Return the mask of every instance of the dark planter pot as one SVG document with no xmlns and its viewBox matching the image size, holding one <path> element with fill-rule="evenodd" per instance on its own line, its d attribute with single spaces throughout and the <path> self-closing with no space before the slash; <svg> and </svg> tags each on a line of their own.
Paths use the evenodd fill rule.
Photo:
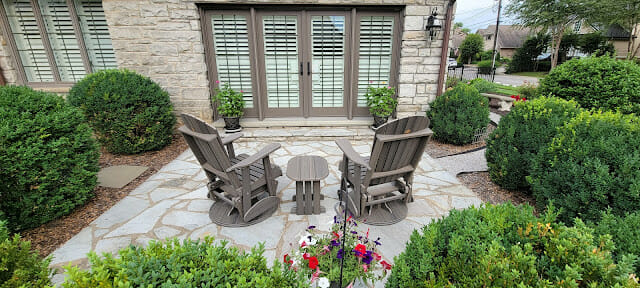
<svg viewBox="0 0 640 288">
<path fill-rule="evenodd" d="M 372 127 L 375 130 L 380 126 L 386 123 L 389 117 L 390 116 L 379 116 L 373 115 L 374 119 L 374 123 Z"/>
<path fill-rule="evenodd" d="M 242 128 L 240 125 L 240 117 L 223 117 L 225 123 L 225 127 L 224 128 L 226 133 L 233 133 L 238 132 L 242 130 Z"/>
</svg>

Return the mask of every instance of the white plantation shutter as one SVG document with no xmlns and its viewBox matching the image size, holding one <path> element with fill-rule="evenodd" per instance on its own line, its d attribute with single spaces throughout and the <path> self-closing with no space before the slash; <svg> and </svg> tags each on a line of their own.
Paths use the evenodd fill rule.
<svg viewBox="0 0 640 288">
<path fill-rule="evenodd" d="M 298 21 L 296 16 L 263 16 L 264 57 L 266 74 L 267 104 L 269 108 L 289 108 L 300 107 L 299 99 L 300 95 L 298 74 L 299 70 L 298 65 Z"/>
<path fill-rule="evenodd" d="M 222 14 L 212 16 L 212 28 L 218 79 L 222 83 L 228 83 L 230 87 L 236 91 L 242 91 L 244 98 L 246 108 L 254 108 L 253 97 L 252 76 L 249 47 L 247 20 L 245 16 L 239 15 Z"/>
<path fill-rule="evenodd" d="M 15 40 L 19 56 L 23 65 L 28 82 L 50 82 L 54 81 L 51 67 L 48 61 L 47 55 L 40 33 L 34 13 L 33 8 L 29 0 L 3 0 L 3 5 L 5 8 L 11 31 Z"/>
<path fill-rule="evenodd" d="M 74 82 L 83 78 L 86 73 L 78 42 L 69 10 L 70 9 L 67 5 L 66 0 L 38 0 L 41 12 L 45 25 L 46 31 L 60 75 L 61 81 L 70 82 Z"/>
<path fill-rule="evenodd" d="M 360 18 L 360 31 L 358 65 L 359 69 L 358 82 L 358 107 L 366 107 L 366 100 L 364 96 L 369 85 L 377 87 L 388 86 L 391 78 L 391 67 L 393 47 L 394 16 L 364 16 Z"/>
<path fill-rule="evenodd" d="M 101 0 L 74 0 L 74 5 L 79 19 L 81 30 L 89 58 L 91 67 L 93 71 L 108 69 L 117 68 L 117 65 L 107 24 Z"/>
<path fill-rule="evenodd" d="M 313 107 L 343 107 L 344 91 L 344 71 L 345 37 L 345 16 L 312 16 L 311 21 L 312 64 L 313 69 L 312 80 L 312 103 Z"/>
</svg>

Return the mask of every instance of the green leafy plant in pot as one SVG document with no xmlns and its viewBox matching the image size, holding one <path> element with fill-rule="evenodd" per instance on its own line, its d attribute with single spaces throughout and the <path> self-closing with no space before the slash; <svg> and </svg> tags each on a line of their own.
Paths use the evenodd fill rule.
<svg viewBox="0 0 640 288">
<path fill-rule="evenodd" d="M 219 87 L 215 89 L 214 101 L 217 101 L 217 112 L 223 117 L 225 124 L 225 131 L 233 133 L 242 130 L 239 121 L 240 117 L 243 115 L 243 111 L 245 104 L 243 97 L 243 91 L 237 92 L 230 87 L 228 83 L 225 83 L 221 88 Z M 218 80 L 216 83 L 220 83 Z"/>
<path fill-rule="evenodd" d="M 366 99 L 366 103 L 369 108 L 370 113 L 374 116 L 374 121 L 373 128 L 375 129 L 387 122 L 388 118 L 393 112 L 397 106 L 398 102 L 392 97 L 395 93 L 395 88 L 390 86 L 383 87 L 379 87 L 367 86 L 367 92 L 365 95 Z"/>
</svg>

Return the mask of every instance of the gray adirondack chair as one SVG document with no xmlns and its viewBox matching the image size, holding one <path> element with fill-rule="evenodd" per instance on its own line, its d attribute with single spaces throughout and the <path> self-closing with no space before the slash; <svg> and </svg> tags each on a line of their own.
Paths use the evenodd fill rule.
<svg viewBox="0 0 640 288">
<path fill-rule="evenodd" d="M 432 134 L 429 128 L 429 119 L 422 116 L 414 116 L 396 120 L 385 124 L 376 131 L 370 157 L 364 157 L 355 151 L 348 140 L 340 139 L 335 141 L 344 154 L 343 161 L 338 165 L 342 174 L 340 190 L 338 192 L 342 200 L 347 202 L 347 208 L 354 217 L 373 225 L 389 225 L 400 221 L 406 217 L 407 211 L 406 202 L 413 201 L 412 192 L 413 175 L 423 155 L 426 145 Z"/>
<path fill-rule="evenodd" d="M 272 165 L 269 156 L 273 152 L 280 148 L 280 144 L 274 143 L 270 144 L 251 156 L 244 154 L 236 155 L 233 146 L 233 141 L 240 138 L 242 134 L 221 137 L 214 127 L 191 115 L 182 114 L 183 121 L 186 125 L 179 128 L 186 141 L 204 170 L 209 180 L 208 185 L 210 196 L 216 201 L 210 211 L 210 216 L 215 223 L 224 226 L 245 226 L 257 223 L 271 215 L 277 209 L 280 199 L 276 196 L 277 182 L 276 178 L 282 175 L 281 169 L 277 166 Z"/>
</svg>

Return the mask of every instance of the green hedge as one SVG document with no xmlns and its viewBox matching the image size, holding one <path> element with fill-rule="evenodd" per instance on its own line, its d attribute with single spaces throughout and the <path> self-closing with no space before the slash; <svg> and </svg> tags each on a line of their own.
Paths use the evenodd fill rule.
<svg viewBox="0 0 640 288">
<path fill-rule="evenodd" d="M 616 261 L 621 261 L 626 257 L 631 257 L 635 258 L 635 271 L 636 275 L 640 275 L 640 246 L 640 211 L 636 211 L 636 212 L 622 216 L 616 216 L 608 212 L 603 213 L 602 217 L 599 222 L 595 225 L 595 234 L 600 235 L 610 234 L 615 244 L 615 249 L 613 250 Z"/>
<path fill-rule="evenodd" d="M 10 230 L 15 231 L 35 227 L 69 213 L 77 206 L 83 204 L 93 196 L 93 191 L 97 181 L 96 174 L 99 170 L 98 161 L 99 156 L 98 147 L 92 137 L 92 132 L 80 110 L 67 104 L 63 98 L 53 94 L 35 91 L 26 87 L 6 86 L 0 88 L 0 154 L 0 211 L 4 212 Z"/>
<path fill-rule="evenodd" d="M 267 288 L 282 287 L 304 287 L 308 279 L 298 278 L 295 272 L 281 266 L 281 262 L 275 263 L 273 268 L 268 268 L 265 258 L 261 255 L 265 249 L 261 246 L 254 248 L 249 252 L 243 252 L 235 247 L 226 247 L 226 241 L 215 245 L 210 237 L 202 241 L 185 240 L 181 243 L 176 239 L 164 243 L 152 241 L 147 248 L 133 246 L 120 250 L 118 259 L 107 253 L 102 258 L 91 252 L 88 257 L 91 264 L 91 270 L 81 270 L 75 267 L 65 267 L 68 278 L 62 287 L 136 287 L 263 287 Z"/>
<path fill-rule="evenodd" d="M 470 81 L 470 85 L 477 89 L 479 93 L 486 93 L 492 91 L 494 88 L 494 84 L 482 78 L 477 78 Z"/>
<path fill-rule="evenodd" d="M 620 61 L 607 56 L 570 60 L 552 70 L 546 77 L 541 80 L 539 88 L 543 95 L 551 94 L 564 99 L 575 99 L 584 109 L 599 108 L 615 111 L 619 109 L 623 113 L 635 113 L 640 115 L 640 70 L 640 66 L 630 61 Z"/>
<path fill-rule="evenodd" d="M 474 139 L 475 134 L 478 130 L 487 127 L 489 120 L 489 114 L 488 99 L 480 95 L 477 89 L 465 84 L 461 84 L 447 91 L 433 102 L 431 108 L 426 114 L 431 120 L 432 128 L 435 138 L 444 142 L 459 145 L 471 143 Z"/>
<path fill-rule="evenodd" d="M 580 217 L 584 220 L 595 221 L 600 218 L 600 213 L 609 207 L 614 215 L 623 215 L 640 209 L 640 151 L 640 125 L 638 117 L 609 112 L 582 112 L 558 130 L 549 147 L 540 151 L 532 163 L 530 182 L 537 205 L 541 208 L 551 202 L 563 209 L 559 218 L 568 224 L 574 217 Z"/>
<path fill-rule="evenodd" d="M 543 97 L 530 101 L 517 101 L 509 114 L 502 117 L 498 126 L 489 136 L 487 140 L 486 158 L 489 169 L 489 174 L 493 182 L 506 189 L 525 189 L 529 187 L 526 177 L 530 174 L 532 160 L 540 149 L 546 148 L 558 129 L 581 111 L 576 102 L 568 101 L 558 98 L 550 98 Z"/>
<path fill-rule="evenodd" d="M 0 221 L 0 287 L 4 288 L 33 287 L 44 287 L 51 284 L 49 278 L 52 272 L 48 267 L 50 262 L 50 258 L 42 259 L 36 252 L 31 250 L 30 242 L 21 240 L 20 236 L 17 234 L 10 238 L 8 232 L 3 221 Z"/>
<path fill-rule="evenodd" d="M 173 108 L 168 93 L 150 79 L 128 70 L 104 70 L 89 75 L 74 85 L 70 91 L 68 99 L 71 104 L 82 109 L 96 133 L 97 138 L 106 149 L 113 153 L 131 154 L 160 149 L 171 143 L 173 130 L 176 120 L 172 112 Z"/>
<path fill-rule="evenodd" d="M 551 211 L 540 217 L 534 216 L 532 207 L 526 206 L 516 207 L 511 204 L 504 204 L 496 206 L 487 205 L 481 208 L 471 208 L 463 210 L 451 210 L 449 216 L 432 223 L 422 229 L 421 233 L 414 231 L 404 252 L 395 258 L 395 265 L 385 287 L 575 287 L 613 287 L 617 285 L 629 287 L 636 285 L 629 277 L 633 269 L 629 260 L 615 263 L 609 251 L 615 246 L 609 237 L 594 237 L 592 230 L 578 219 L 573 228 L 556 223 L 555 214 Z"/>
</svg>

